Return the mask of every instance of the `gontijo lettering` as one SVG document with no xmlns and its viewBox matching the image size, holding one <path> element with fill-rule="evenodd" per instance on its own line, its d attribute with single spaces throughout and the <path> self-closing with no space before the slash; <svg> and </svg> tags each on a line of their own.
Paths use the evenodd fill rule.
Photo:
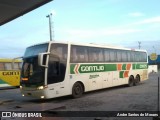
<svg viewBox="0 0 160 120">
<path fill-rule="evenodd" d="M 81 69 L 81 71 L 104 71 L 104 66 L 82 66 Z"/>
</svg>

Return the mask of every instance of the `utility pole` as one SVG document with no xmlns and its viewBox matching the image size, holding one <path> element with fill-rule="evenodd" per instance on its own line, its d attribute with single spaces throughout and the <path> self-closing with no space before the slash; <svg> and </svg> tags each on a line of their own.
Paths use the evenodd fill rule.
<svg viewBox="0 0 160 120">
<path fill-rule="evenodd" d="M 52 30 L 52 13 L 51 13 L 45 17 L 49 18 L 49 29 L 50 37 L 50 41 L 54 40 L 53 37 L 52 31 L 54 33 Z"/>
<path fill-rule="evenodd" d="M 139 47 L 140 50 L 141 48 L 141 43 L 142 42 L 138 41 Z"/>
<path fill-rule="evenodd" d="M 156 49 L 153 45 L 154 53 L 156 53 Z"/>
</svg>

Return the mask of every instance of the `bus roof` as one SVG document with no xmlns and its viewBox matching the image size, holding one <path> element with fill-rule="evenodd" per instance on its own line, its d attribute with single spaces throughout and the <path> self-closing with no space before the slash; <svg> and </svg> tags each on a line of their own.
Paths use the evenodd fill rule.
<svg viewBox="0 0 160 120">
<path fill-rule="evenodd" d="M 67 42 L 61 42 L 53 41 L 49 41 L 47 42 L 41 43 L 30 46 L 28 47 L 30 47 L 43 44 L 55 43 L 66 44 L 74 45 L 81 46 L 95 47 L 106 48 L 115 49 L 126 50 L 137 51 L 144 52 L 148 52 L 146 50 L 140 49 L 127 48 L 122 46 L 118 46 L 105 44 L 101 44 L 91 43 L 87 43 L 83 44 L 85 43 L 81 43 Z"/>
<path fill-rule="evenodd" d="M 0 62 L 13 62 L 13 60 L 14 59 L 4 58 L 0 58 Z M 22 62 L 22 60 L 17 59 L 15 60 L 14 61 L 15 62 Z"/>
</svg>

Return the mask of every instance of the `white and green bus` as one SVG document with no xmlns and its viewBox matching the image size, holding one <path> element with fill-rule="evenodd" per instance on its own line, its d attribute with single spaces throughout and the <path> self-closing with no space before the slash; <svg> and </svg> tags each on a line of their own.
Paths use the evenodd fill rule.
<svg viewBox="0 0 160 120">
<path fill-rule="evenodd" d="M 72 95 L 74 98 L 81 97 L 84 92 L 86 92 L 116 86 L 128 84 L 126 85 L 130 86 L 138 85 L 140 82 L 148 79 L 148 73 L 147 71 L 148 67 L 147 60 L 148 62 L 147 56 L 147 52 L 144 50 L 136 50 L 119 47 L 108 46 L 106 45 L 85 44 L 63 43 L 50 41 L 46 43 L 35 45 L 27 48 L 23 57 L 23 64 L 21 74 L 21 84 L 20 88 L 21 90 L 22 96 L 28 96 L 45 99 L 52 98 L 69 95 Z"/>
</svg>

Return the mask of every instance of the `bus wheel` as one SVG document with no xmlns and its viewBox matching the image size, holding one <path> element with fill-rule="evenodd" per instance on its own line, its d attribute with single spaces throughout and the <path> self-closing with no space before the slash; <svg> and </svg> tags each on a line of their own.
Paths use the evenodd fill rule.
<svg viewBox="0 0 160 120">
<path fill-rule="evenodd" d="M 139 84 L 140 82 L 140 76 L 138 75 L 136 75 L 136 77 L 134 81 L 134 84 L 135 86 Z"/>
<path fill-rule="evenodd" d="M 128 82 L 128 86 L 130 87 L 134 85 L 134 77 L 132 76 L 130 76 Z"/>
<path fill-rule="evenodd" d="M 72 94 L 73 98 L 78 98 L 82 96 L 83 92 L 83 88 L 81 84 L 82 83 L 76 82 L 73 86 L 72 90 Z"/>
</svg>

